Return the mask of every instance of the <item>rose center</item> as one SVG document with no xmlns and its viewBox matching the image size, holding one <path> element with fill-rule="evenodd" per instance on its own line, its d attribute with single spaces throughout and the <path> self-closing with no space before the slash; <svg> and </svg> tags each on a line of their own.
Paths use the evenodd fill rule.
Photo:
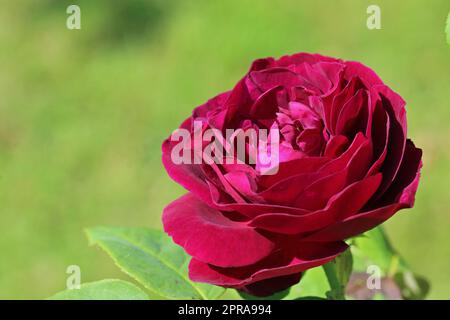
<svg viewBox="0 0 450 320">
<path fill-rule="evenodd" d="M 325 143 L 324 130 L 324 126 L 322 120 L 309 106 L 299 102 L 289 102 L 287 108 L 280 108 L 276 120 L 279 127 L 282 139 L 282 143 L 304 153 L 309 156 L 319 156 Z"/>
</svg>

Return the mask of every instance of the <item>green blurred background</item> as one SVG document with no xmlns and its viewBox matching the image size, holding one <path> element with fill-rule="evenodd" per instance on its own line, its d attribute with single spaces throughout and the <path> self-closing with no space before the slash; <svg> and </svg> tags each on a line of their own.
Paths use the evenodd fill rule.
<svg viewBox="0 0 450 320">
<path fill-rule="evenodd" d="M 374 69 L 390 86 L 404 97 L 408 104 L 409 135 L 424 151 L 424 166 L 415 208 L 398 214 L 386 224 L 394 245 L 417 272 L 429 278 L 432 286 L 430 298 L 450 298 L 450 124 L 450 107 L 448 101 L 450 86 L 450 48 L 445 42 L 444 27 L 450 4 L 448 0 L 417 1 L 333 1 L 165 0 L 100 0 L 92 1 L 38 0 L 3 1 L 0 7 L 0 298 L 44 298 L 65 288 L 67 266 L 73 264 L 81 266 L 83 282 L 123 276 L 106 255 L 96 248 L 88 248 L 82 228 L 99 225 L 142 226 L 161 228 L 160 216 L 164 206 L 184 191 L 167 177 L 160 160 L 160 143 L 195 107 L 217 93 L 230 89 L 245 72 L 254 58 L 306 51 L 361 61 Z M 374 3 L 381 7 L 382 30 L 367 30 L 366 7 Z M 68 30 L 66 8 L 70 3 L 81 6 L 82 30 Z"/>
</svg>

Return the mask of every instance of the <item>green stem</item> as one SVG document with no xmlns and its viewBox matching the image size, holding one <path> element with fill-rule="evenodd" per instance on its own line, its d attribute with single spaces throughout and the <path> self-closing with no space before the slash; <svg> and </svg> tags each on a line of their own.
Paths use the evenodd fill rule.
<svg viewBox="0 0 450 320">
<path fill-rule="evenodd" d="M 334 260 L 324 265 L 323 266 L 329 285 L 330 285 L 331 293 L 329 298 L 335 300 L 345 300 L 345 297 L 344 288 L 340 283 L 337 276 L 336 267 L 336 263 Z"/>
</svg>

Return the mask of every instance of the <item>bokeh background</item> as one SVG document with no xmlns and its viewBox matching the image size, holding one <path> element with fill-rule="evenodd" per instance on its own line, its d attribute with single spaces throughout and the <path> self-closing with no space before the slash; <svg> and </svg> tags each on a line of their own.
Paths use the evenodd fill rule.
<svg viewBox="0 0 450 320">
<path fill-rule="evenodd" d="M 393 244 L 417 273 L 424 275 L 431 281 L 430 298 L 450 298 L 450 105 L 450 47 L 445 42 L 444 27 L 450 4 L 448 0 L 371 1 L 329 0 L 302 1 L 240 0 L 213 1 L 209 0 L 77 0 L 5 0 L 0 2 L 0 298 L 45 298 L 65 288 L 67 266 L 73 264 L 81 266 L 83 282 L 124 276 L 100 249 L 88 247 L 83 229 L 90 226 L 105 225 L 161 227 L 160 217 L 163 207 L 185 191 L 167 177 L 160 160 L 160 143 L 198 105 L 220 92 L 230 89 L 244 73 L 255 58 L 307 51 L 360 61 L 373 68 L 387 84 L 402 95 L 408 104 L 409 135 L 424 151 L 424 166 L 415 208 L 395 215 L 386 225 Z M 66 8 L 70 3 L 81 6 L 82 30 L 68 30 Z M 381 8 L 382 30 L 368 30 L 366 9 L 369 4 L 378 4 Z"/>
</svg>

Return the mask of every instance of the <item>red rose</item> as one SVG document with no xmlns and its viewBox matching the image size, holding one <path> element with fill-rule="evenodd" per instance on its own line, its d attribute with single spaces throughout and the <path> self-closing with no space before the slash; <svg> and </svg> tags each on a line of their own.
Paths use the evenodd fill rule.
<svg viewBox="0 0 450 320">
<path fill-rule="evenodd" d="M 279 129 L 279 163 L 274 173 L 265 174 L 263 165 L 238 162 L 233 163 L 197 162 L 176 164 L 172 155 L 180 142 L 168 138 L 162 145 L 164 166 L 172 178 L 190 191 L 164 209 L 163 220 L 165 231 L 192 256 L 189 271 L 191 280 L 244 290 L 254 295 L 264 296 L 285 289 L 299 281 L 303 271 L 327 263 L 346 249 L 345 239 L 358 235 L 382 223 L 402 208 L 412 207 L 419 180 L 422 153 L 407 137 L 405 103 L 401 97 L 384 84 L 372 70 L 357 62 L 350 62 L 314 54 L 299 53 L 276 60 L 272 58 L 256 60 L 244 78 L 230 91 L 221 94 L 195 109 L 191 117 L 184 121 L 180 128 L 188 132 L 191 138 L 195 136 L 194 122 L 201 123 L 197 134 L 212 128 L 224 133 L 226 129 Z M 195 143 L 184 144 L 195 152 L 184 159 L 196 158 Z M 250 147 L 246 144 L 245 152 L 250 154 Z"/>
</svg>

